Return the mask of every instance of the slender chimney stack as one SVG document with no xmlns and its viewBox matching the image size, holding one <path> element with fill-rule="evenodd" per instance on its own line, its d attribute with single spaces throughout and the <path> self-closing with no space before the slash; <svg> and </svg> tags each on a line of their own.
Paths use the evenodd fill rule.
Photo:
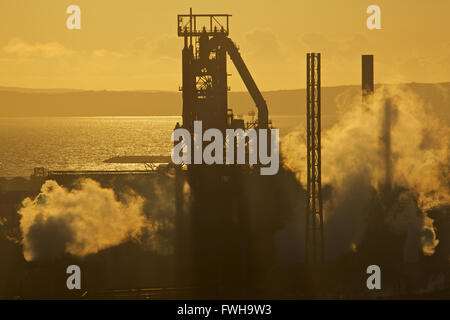
<svg viewBox="0 0 450 320">
<path fill-rule="evenodd" d="M 362 92 L 363 102 L 366 103 L 371 103 L 374 91 L 374 78 L 373 59 L 373 55 L 362 55 Z"/>
</svg>

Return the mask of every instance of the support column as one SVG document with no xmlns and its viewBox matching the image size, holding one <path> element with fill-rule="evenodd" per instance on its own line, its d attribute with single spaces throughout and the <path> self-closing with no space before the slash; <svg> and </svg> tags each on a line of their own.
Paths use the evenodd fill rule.
<svg viewBox="0 0 450 320">
<path fill-rule="evenodd" d="M 324 263 L 324 242 L 323 225 L 322 202 L 321 179 L 321 95 L 320 91 L 321 87 L 320 70 L 320 53 L 307 53 L 307 90 L 306 94 L 307 98 L 307 181 L 306 230 L 305 259 L 308 264 Z"/>
</svg>

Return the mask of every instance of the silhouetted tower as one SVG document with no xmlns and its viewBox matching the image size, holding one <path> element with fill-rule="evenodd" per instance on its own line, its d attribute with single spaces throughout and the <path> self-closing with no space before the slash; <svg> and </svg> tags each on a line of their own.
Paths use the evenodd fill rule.
<svg viewBox="0 0 450 320">
<path fill-rule="evenodd" d="M 188 164 L 176 170 L 178 177 L 176 181 L 177 217 L 177 250 L 179 270 L 179 286 L 194 286 L 199 295 L 205 295 L 209 297 L 220 297 L 243 294 L 250 286 L 248 282 L 252 279 L 249 222 L 246 194 L 244 189 L 243 176 L 254 169 L 248 166 L 234 165 L 208 165 L 204 164 Z M 191 139 L 195 139 L 194 121 L 202 121 L 202 131 L 212 128 L 220 130 L 225 137 L 226 129 L 246 129 L 244 119 L 236 119 L 228 105 L 227 92 L 227 53 L 235 66 L 255 103 L 258 113 L 257 121 L 253 124 L 256 129 L 269 129 L 268 109 L 265 101 L 242 58 L 237 47 L 229 37 L 229 14 L 193 14 L 191 9 L 189 14 L 178 15 L 178 36 L 183 38 L 184 42 L 182 53 L 182 77 L 183 121 L 180 127 L 191 132 Z M 189 188 L 189 207 L 185 210 L 183 186 L 186 181 Z M 192 272 L 191 281 L 185 281 L 189 276 L 189 267 Z M 187 265 L 186 260 L 192 260 L 192 266 Z M 191 242 L 189 250 L 185 247 L 187 242 Z M 192 160 L 195 148 L 191 148 Z"/>
<path fill-rule="evenodd" d="M 184 47 L 182 53 L 183 84 L 182 88 L 183 104 L 183 127 L 191 131 L 195 120 L 202 120 L 203 129 L 216 128 L 224 132 L 226 128 L 244 127 L 243 122 L 233 118 L 232 111 L 228 106 L 227 93 L 228 89 L 227 80 L 227 68 L 226 54 L 228 54 L 247 88 L 254 102 L 258 112 L 257 128 L 267 129 L 269 124 L 267 104 L 257 86 L 239 52 L 238 48 L 229 37 L 229 14 L 192 14 L 192 8 L 190 14 L 178 15 L 178 36 L 184 38 Z"/>
<path fill-rule="evenodd" d="M 371 103 L 373 98 L 374 88 L 374 74 L 373 59 L 373 55 L 362 55 L 362 92 L 363 102 L 366 103 Z"/>
<path fill-rule="evenodd" d="M 324 240 L 321 183 L 321 102 L 320 53 L 307 53 L 307 89 L 306 93 L 307 101 L 307 190 L 306 223 L 306 236 L 305 257 L 308 264 L 324 263 Z"/>
</svg>

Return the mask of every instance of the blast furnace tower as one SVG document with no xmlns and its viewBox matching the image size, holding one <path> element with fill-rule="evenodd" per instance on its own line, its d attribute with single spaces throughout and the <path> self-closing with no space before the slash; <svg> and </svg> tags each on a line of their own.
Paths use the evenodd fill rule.
<svg viewBox="0 0 450 320">
<path fill-rule="evenodd" d="M 254 259 L 251 248 L 247 192 L 249 176 L 254 177 L 259 170 L 252 166 L 239 164 L 225 165 L 184 164 L 176 168 L 177 243 L 176 248 L 178 260 L 179 286 L 192 286 L 196 288 L 196 296 L 212 298 L 217 297 L 225 297 L 248 296 L 247 291 L 255 283 L 253 270 Z M 227 129 L 269 129 L 268 108 L 263 97 L 242 58 L 236 45 L 229 37 L 229 14 L 193 14 L 191 9 L 189 14 L 177 15 L 178 36 L 183 38 L 182 63 L 182 123 L 176 126 L 187 129 L 194 138 L 194 121 L 202 121 L 202 131 L 212 128 L 219 129 L 225 137 Z M 254 102 L 258 113 L 255 121 L 245 123 L 243 119 L 236 119 L 228 103 L 227 93 L 228 89 L 227 54 L 235 66 Z"/>
</svg>

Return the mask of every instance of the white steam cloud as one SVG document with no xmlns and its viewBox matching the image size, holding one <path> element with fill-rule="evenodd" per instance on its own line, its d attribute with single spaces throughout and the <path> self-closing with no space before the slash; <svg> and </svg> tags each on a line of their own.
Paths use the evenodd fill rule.
<svg viewBox="0 0 450 320">
<path fill-rule="evenodd" d="M 119 201 L 112 189 L 103 188 L 96 182 L 90 179 L 79 180 L 78 188 L 69 191 L 52 180 L 48 180 L 43 184 L 40 194 L 33 199 L 27 198 L 22 202 L 22 207 L 19 211 L 21 218 L 20 225 L 23 237 L 23 251 L 26 261 L 45 259 L 54 259 L 61 255 L 66 254 L 82 257 L 119 244 L 130 239 L 137 239 L 149 224 L 143 212 L 144 199 L 138 195 L 130 194 L 121 196 L 125 200 Z"/>
<path fill-rule="evenodd" d="M 402 190 L 403 195 L 396 198 L 390 209 L 386 209 L 388 226 L 395 232 L 400 232 L 408 236 L 407 246 L 411 248 L 416 243 L 425 255 L 432 255 L 439 242 L 436 236 L 433 220 L 427 214 L 428 210 L 444 205 L 450 204 L 449 176 L 449 145 L 450 129 L 431 116 L 427 106 L 412 92 L 403 86 L 387 86 L 378 89 L 371 105 L 362 104 L 360 95 L 350 98 L 344 95 L 337 100 L 346 102 L 345 106 L 338 101 L 338 109 L 341 114 L 339 121 L 330 129 L 322 133 L 322 184 L 331 186 L 332 194 L 324 203 L 324 214 L 327 252 L 333 251 L 334 256 L 352 248 L 361 241 L 367 221 L 368 210 L 374 197 L 374 191 L 380 195 L 391 194 L 393 189 Z M 297 174 L 297 178 L 306 186 L 306 134 L 304 128 L 300 128 L 285 137 L 281 144 L 286 166 Z"/>
</svg>

